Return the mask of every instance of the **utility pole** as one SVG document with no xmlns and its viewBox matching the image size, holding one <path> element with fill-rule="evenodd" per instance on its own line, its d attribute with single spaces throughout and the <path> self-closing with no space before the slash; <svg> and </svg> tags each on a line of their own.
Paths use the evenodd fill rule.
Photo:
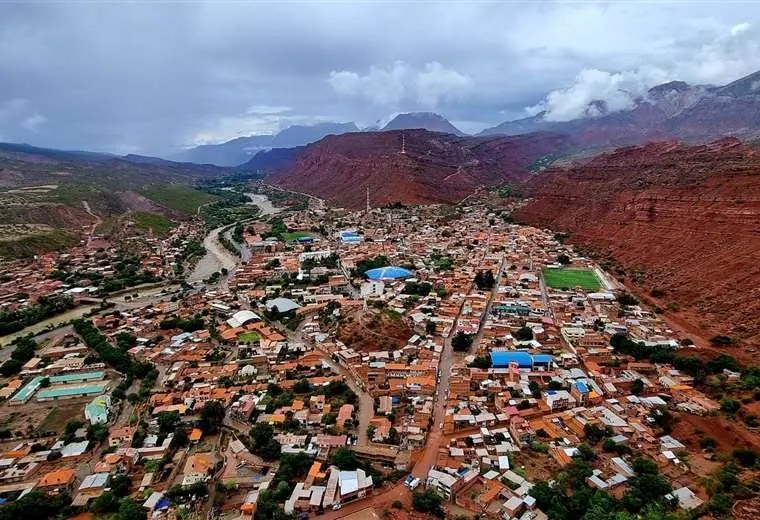
<svg viewBox="0 0 760 520">
<path fill-rule="evenodd" d="M 367 186 L 366 189 L 366 213 L 369 214 L 370 210 L 370 195 L 369 186 Z"/>
<path fill-rule="evenodd" d="M 404 154 L 406 153 L 405 148 L 405 135 L 402 130 L 401 134 L 402 140 L 401 153 Z"/>
</svg>

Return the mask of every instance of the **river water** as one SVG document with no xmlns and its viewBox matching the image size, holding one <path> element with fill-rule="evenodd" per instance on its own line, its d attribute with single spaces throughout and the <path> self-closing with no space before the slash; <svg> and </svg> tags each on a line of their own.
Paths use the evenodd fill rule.
<svg viewBox="0 0 760 520">
<path fill-rule="evenodd" d="M 210 232 L 205 238 L 203 244 L 206 250 L 206 254 L 199 260 L 194 269 L 187 279 L 189 283 L 197 282 L 207 278 L 215 272 L 219 271 L 223 268 L 230 270 L 234 269 L 240 259 L 236 256 L 230 253 L 219 241 L 219 234 L 223 228 L 216 228 Z M 266 195 L 251 193 L 246 194 L 251 200 L 250 204 L 258 206 L 262 216 L 269 216 L 277 213 L 282 210 L 274 206 Z M 243 257 L 250 256 L 243 252 Z"/>
</svg>

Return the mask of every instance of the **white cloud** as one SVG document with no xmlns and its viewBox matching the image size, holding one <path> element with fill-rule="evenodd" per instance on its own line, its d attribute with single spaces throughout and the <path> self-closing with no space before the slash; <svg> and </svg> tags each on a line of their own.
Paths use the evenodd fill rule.
<svg viewBox="0 0 760 520">
<path fill-rule="evenodd" d="M 365 98 L 373 103 L 380 105 L 392 106 L 398 104 L 405 97 L 410 70 L 405 63 L 399 61 L 394 63 L 392 67 L 386 68 L 371 66 L 367 74 L 363 75 L 350 71 L 332 71 L 329 76 L 328 82 L 338 94 Z"/>
<path fill-rule="evenodd" d="M 34 113 L 34 114 L 24 119 L 22 123 L 21 122 L 22 127 L 29 131 L 34 133 L 38 133 L 41 126 L 47 122 L 47 118 L 39 113 Z"/>
<path fill-rule="evenodd" d="M 446 68 L 438 62 L 433 62 L 426 64 L 425 69 L 417 74 L 416 82 L 417 98 L 420 103 L 428 107 L 433 108 L 437 106 L 440 101 L 450 101 L 460 99 L 468 92 L 472 85 L 472 79 L 468 76 L 460 73 L 453 69 Z"/>
<path fill-rule="evenodd" d="M 603 101 L 608 111 L 613 112 L 632 108 L 636 99 L 646 96 L 649 88 L 668 81 L 680 80 L 695 84 L 724 84 L 756 71 L 756 57 L 760 52 L 760 35 L 747 23 L 741 23 L 721 32 L 709 43 L 704 44 L 681 59 L 674 60 L 670 67 L 646 65 L 630 70 L 611 72 L 591 68 L 580 71 L 571 86 L 550 92 L 541 102 L 525 109 L 532 116 L 545 110 L 545 119 L 552 121 L 565 121 L 585 116 L 596 115 L 594 106 L 589 104 L 595 101 Z"/>
<path fill-rule="evenodd" d="M 363 75 L 353 71 L 332 71 L 327 81 L 338 94 L 365 99 L 377 105 L 395 107 L 415 94 L 417 103 L 429 108 L 435 108 L 440 102 L 453 100 L 462 98 L 472 85 L 472 79 L 468 76 L 435 61 L 427 63 L 422 70 L 415 70 L 403 61 L 398 61 L 388 68 L 371 66 L 368 73 Z"/>
<path fill-rule="evenodd" d="M 289 112 L 293 109 L 288 106 L 282 106 L 263 104 L 253 105 L 246 110 L 246 114 L 252 115 L 257 114 L 280 114 Z"/>
<path fill-rule="evenodd" d="M 208 144 L 216 144 L 240 137 L 274 134 L 291 125 L 310 124 L 333 120 L 329 117 L 321 115 L 314 116 L 298 115 L 288 115 L 281 113 L 246 113 L 239 115 L 229 116 L 220 118 L 203 130 L 192 135 L 189 139 L 189 147 Z"/>
</svg>

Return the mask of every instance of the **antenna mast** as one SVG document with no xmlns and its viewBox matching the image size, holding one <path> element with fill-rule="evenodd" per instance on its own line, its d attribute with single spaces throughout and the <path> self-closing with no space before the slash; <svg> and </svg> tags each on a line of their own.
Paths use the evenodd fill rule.
<svg viewBox="0 0 760 520">
<path fill-rule="evenodd" d="M 402 140 L 401 153 L 404 154 L 406 153 L 405 148 L 405 135 L 402 130 L 401 134 L 402 138 Z"/>
</svg>

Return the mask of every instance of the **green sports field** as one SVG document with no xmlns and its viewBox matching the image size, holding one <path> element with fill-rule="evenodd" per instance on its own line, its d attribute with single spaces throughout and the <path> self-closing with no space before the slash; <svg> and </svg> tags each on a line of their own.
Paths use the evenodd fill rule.
<svg viewBox="0 0 760 520">
<path fill-rule="evenodd" d="M 543 274 L 545 283 L 549 287 L 558 289 L 580 287 L 586 290 L 594 291 L 599 289 L 602 285 L 593 271 L 585 269 L 544 269 Z"/>
<path fill-rule="evenodd" d="M 310 237 L 313 235 L 308 232 L 297 231 L 295 232 L 287 232 L 281 233 L 280 237 L 287 242 L 293 242 L 301 238 Z"/>
</svg>

